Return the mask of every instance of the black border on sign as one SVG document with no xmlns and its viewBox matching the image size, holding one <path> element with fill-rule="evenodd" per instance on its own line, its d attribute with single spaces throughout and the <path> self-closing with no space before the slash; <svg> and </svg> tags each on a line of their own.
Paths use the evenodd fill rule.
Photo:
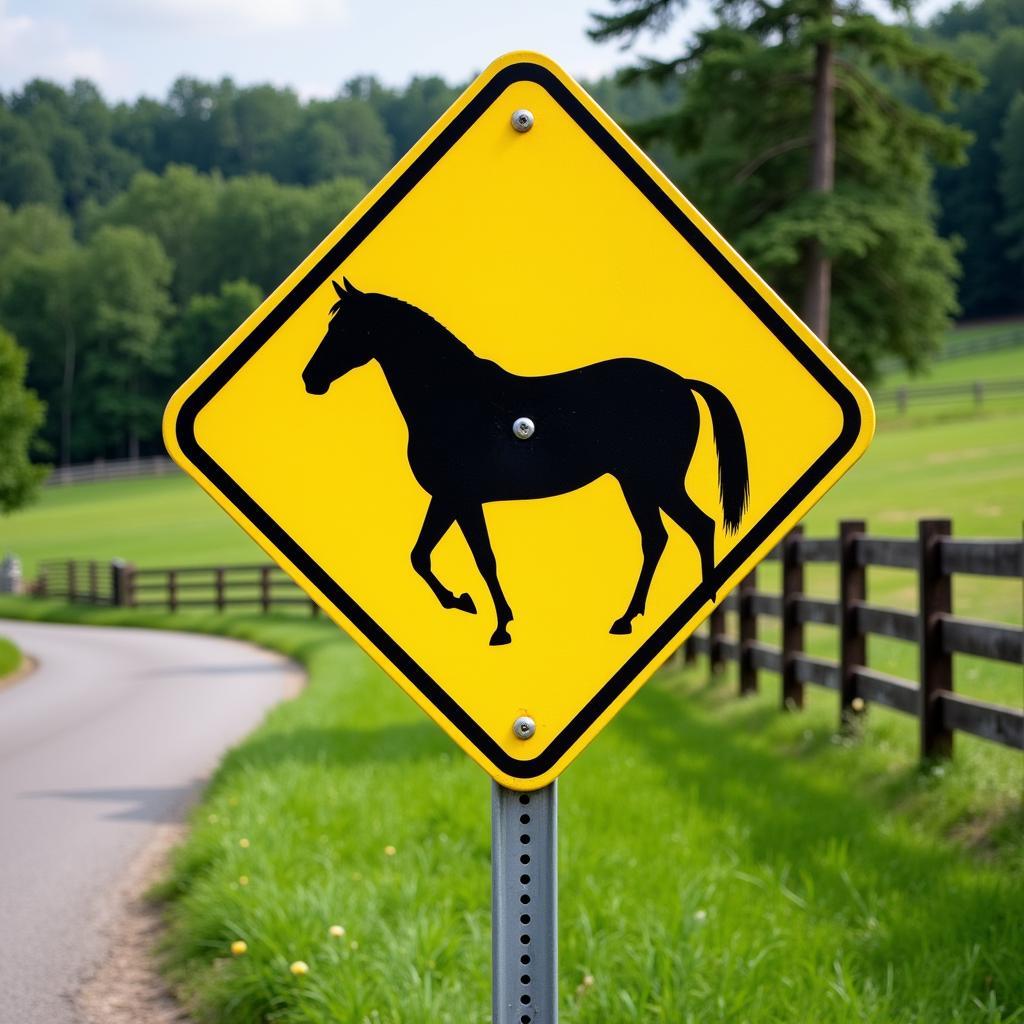
<svg viewBox="0 0 1024 1024">
<path fill-rule="evenodd" d="M 855 445 L 862 419 L 856 398 L 767 301 L 685 214 L 665 191 L 564 84 L 550 70 L 531 62 L 520 62 L 497 72 L 399 177 L 278 304 L 184 401 L 175 423 L 177 441 L 184 454 L 345 617 L 497 768 L 514 779 L 533 779 L 550 769 L 706 603 L 693 592 L 614 674 L 551 743 L 537 757 L 523 761 L 509 756 L 417 662 L 346 593 L 298 543 L 204 451 L 195 437 L 195 420 L 209 401 L 368 236 L 512 83 L 526 81 L 541 85 L 838 404 L 844 417 L 841 433 L 776 504 L 716 567 L 712 585 L 717 591 Z"/>
</svg>

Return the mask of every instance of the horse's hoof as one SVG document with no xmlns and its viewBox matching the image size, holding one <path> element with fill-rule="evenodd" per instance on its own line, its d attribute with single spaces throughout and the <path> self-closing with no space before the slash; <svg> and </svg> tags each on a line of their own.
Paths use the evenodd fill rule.
<svg viewBox="0 0 1024 1024">
<path fill-rule="evenodd" d="M 490 639 L 489 646 L 499 646 L 506 645 L 511 643 L 511 637 L 507 630 L 503 627 L 495 630 Z"/>
<path fill-rule="evenodd" d="M 475 614 L 477 610 L 471 596 L 467 593 L 464 593 L 453 600 L 452 608 L 463 611 L 470 614 Z"/>
<path fill-rule="evenodd" d="M 610 634 L 617 635 L 626 635 L 631 634 L 632 630 L 631 621 L 624 617 L 615 621 L 609 630 Z"/>
</svg>

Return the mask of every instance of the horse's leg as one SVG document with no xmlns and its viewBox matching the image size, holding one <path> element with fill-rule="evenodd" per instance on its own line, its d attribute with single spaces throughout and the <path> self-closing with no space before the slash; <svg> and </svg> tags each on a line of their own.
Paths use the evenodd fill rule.
<svg viewBox="0 0 1024 1024">
<path fill-rule="evenodd" d="M 491 647 L 511 643 L 511 638 L 506 628 L 513 618 L 512 612 L 501 589 L 497 573 L 496 562 L 491 545 L 481 505 L 464 506 L 456 511 L 455 517 L 464 535 L 480 573 L 487 586 L 494 604 L 497 618 L 497 626 L 489 641 Z"/>
<path fill-rule="evenodd" d="M 414 569 L 427 583 L 442 606 L 447 609 L 458 609 L 470 613 L 475 613 L 475 606 L 469 594 L 465 593 L 457 597 L 440 582 L 431 569 L 431 553 L 455 520 L 454 514 L 450 507 L 436 498 L 432 498 L 418 538 L 411 554 L 411 562 Z"/>
<path fill-rule="evenodd" d="M 715 521 L 709 516 L 690 498 L 683 484 L 679 483 L 666 495 L 661 498 L 659 503 L 666 513 L 691 537 L 697 548 L 700 557 L 702 578 L 701 586 L 710 601 L 715 601 L 717 589 L 714 583 L 715 562 L 714 557 Z"/>
<path fill-rule="evenodd" d="M 630 634 L 632 618 L 644 613 L 649 589 L 656 569 L 667 542 L 667 532 L 661 518 L 661 513 L 657 502 L 648 488 L 621 482 L 625 499 L 640 532 L 643 561 L 638 580 L 632 597 L 624 614 L 613 623 L 610 630 L 611 634 Z"/>
</svg>

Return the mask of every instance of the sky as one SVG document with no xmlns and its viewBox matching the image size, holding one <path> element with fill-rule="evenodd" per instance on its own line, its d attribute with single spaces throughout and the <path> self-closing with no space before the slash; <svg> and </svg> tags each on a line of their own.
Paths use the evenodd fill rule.
<svg viewBox="0 0 1024 1024">
<path fill-rule="evenodd" d="M 304 98 L 334 96 L 342 83 L 358 74 L 372 73 L 388 84 L 401 85 L 415 74 L 439 73 L 451 82 L 464 81 L 498 55 L 518 48 L 545 52 L 578 77 L 593 78 L 631 61 L 616 43 L 595 44 L 585 36 L 589 10 L 610 10 L 611 0 L 0 0 L 0 90 L 11 91 L 35 76 L 66 83 L 80 76 L 95 81 L 109 100 L 131 100 L 141 94 L 161 98 L 176 77 L 185 74 L 212 80 L 227 75 L 244 84 L 266 82 L 293 87 Z M 679 54 L 684 38 L 707 17 L 708 0 L 695 0 L 663 37 L 641 36 L 634 52 L 662 56 Z M 944 0 L 926 0 L 922 14 L 938 8 Z"/>
</svg>

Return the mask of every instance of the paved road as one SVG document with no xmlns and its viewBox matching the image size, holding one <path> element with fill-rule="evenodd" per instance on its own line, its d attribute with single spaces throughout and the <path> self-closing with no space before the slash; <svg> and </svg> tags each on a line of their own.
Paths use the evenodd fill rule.
<svg viewBox="0 0 1024 1024">
<path fill-rule="evenodd" d="M 34 674 L 0 692 L 0 1024 L 78 1024 L 70 996 L 104 954 L 103 933 L 110 897 L 125 870 L 163 823 L 179 820 L 224 749 L 251 730 L 272 706 L 301 682 L 299 670 L 285 659 L 235 641 L 157 631 L 50 625 L 0 621 L 0 630 L 40 663 Z"/>
</svg>

